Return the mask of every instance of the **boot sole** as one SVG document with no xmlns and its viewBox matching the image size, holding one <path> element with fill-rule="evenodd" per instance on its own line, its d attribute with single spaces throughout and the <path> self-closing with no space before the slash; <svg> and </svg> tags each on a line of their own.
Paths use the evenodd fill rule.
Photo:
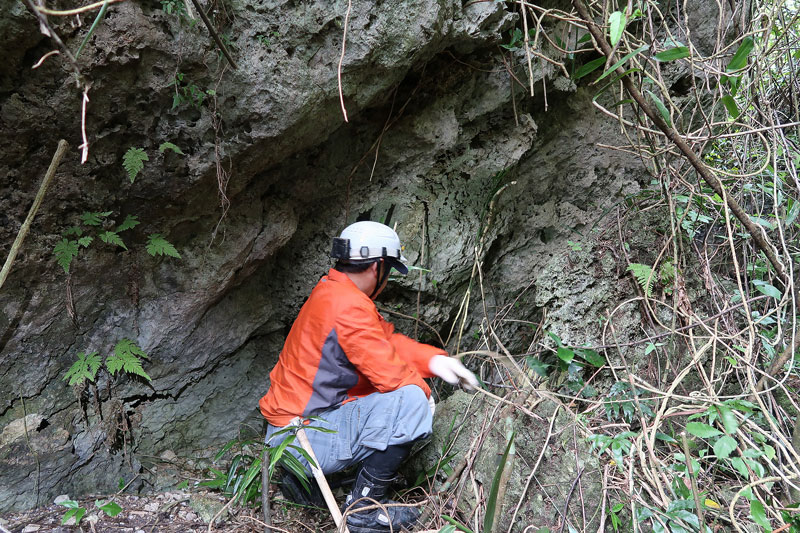
<svg viewBox="0 0 800 533">
<path fill-rule="evenodd" d="M 407 533 L 411 531 L 407 526 L 402 526 L 398 528 L 391 529 L 388 527 L 375 527 L 365 526 L 367 527 L 352 526 L 348 524 L 347 527 L 350 533 L 387 533 L 391 531 L 398 533 Z"/>
</svg>

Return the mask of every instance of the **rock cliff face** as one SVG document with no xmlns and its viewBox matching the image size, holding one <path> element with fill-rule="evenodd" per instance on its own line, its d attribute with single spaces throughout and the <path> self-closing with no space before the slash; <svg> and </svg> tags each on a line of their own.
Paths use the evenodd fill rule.
<svg viewBox="0 0 800 533">
<path fill-rule="evenodd" d="M 350 122 L 343 122 L 337 78 L 347 2 L 232 0 L 207 6 L 239 66 L 233 71 L 214 46 L 205 28 L 176 13 L 183 2 L 139 2 L 114 3 L 77 61 L 91 83 L 86 119 L 90 159 L 80 165 L 81 94 L 66 63 L 53 56 L 35 71 L 30 67 L 54 46 L 20 1 L 1 0 L 0 43 L 7 54 L 0 75 L 0 256 L 6 256 L 60 137 L 74 147 L 62 164 L 0 298 L 0 511 L 29 507 L 67 491 L 72 495 L 115 488 L 120 476 L 129 481 L 147 459 L 168 450 L 195 457 L 235 436 L 246 423 L 260 432 L 257 408 L 284 337 L 309 290 L 327 269 L 330 238 L 359 215 L 379 220 L 391 212 L 411 263 L 431 271 L 396 282 L 383 298 L 392 310 L 419 317 L 446 336 L 470 285 L 470 313 L 461 343 L 451 340 L 450 350 L 466 349 L 480 329 L 485 309 L 493 317 L 538 322 L 546 310 L 546 326 L 574 344 L 597 338 L 598 313 L 616 300 L 622 288 L 612 259 L 592 238 L 624 194 L 636 191 L 644 175 L 638 160 L 595 146 L 613 127 L 591 107 L 591 97 L 546 61 L 534 61 L 535 96 L 528 95 L 524 52 L 501 50 L 517 17 L 498 2 L 422 1 L 354 3 L 347 19 L 347 44 L 341 67 L 342 93 Z M 132 339 L 148 356 L 143 365 L 151 381 L 100 372 L 97 387 L 71 388 L 61 379 L 81 352 L 108 356 L 119 339 Z M 127 249 L 96 239 L 73 259 L 68 276 L 57 263 L 52 249 L 84 212 L 107 213 L 101 226 L 82 227 L 90 235 L 117 227 L 130 214 L 142 223 L 122 233 Z M 70 49 L 77 49 L 94 17 L 49 18 Z M 531 327 L 508 320 L 498 332 L 510 348 L 526 351 Z M 142 148 L 150 158 L 132 182 L 121 163 L 130 147 Z M 147 237 L 156 232 L 175 245 L 181 259 L 147 254 Z M 481 257 L 483 299 L 473 269 L 477 247 Z M 399 327 L 412 334 L 416 323 L 399 321 Z M 431 331 L 420 326 L 421 338 L 433 342 Z M 184 154 L 157 148 L 171 142 Z"/>
</svg>

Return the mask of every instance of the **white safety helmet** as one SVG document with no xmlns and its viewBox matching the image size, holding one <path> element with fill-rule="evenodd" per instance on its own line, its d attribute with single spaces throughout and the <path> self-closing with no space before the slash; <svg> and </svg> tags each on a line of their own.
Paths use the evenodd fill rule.
<svg viewBox="0 0 800 533">
<path fill-rule="evenodd" d="M 333 239 L 331 257 L 356 263 L 363 263 L 372 262 L 378 259 L 384 259 L 388 265 L 394 268 L 403 275 L 408 274 L 408 268 L 403 262 L 407 260 L 402 254 L 402 246 L 396 232 L 388 226 L 374 221 L 360 221 L 350 225 L 343 230 L 340 236 Z"/>
</svg>

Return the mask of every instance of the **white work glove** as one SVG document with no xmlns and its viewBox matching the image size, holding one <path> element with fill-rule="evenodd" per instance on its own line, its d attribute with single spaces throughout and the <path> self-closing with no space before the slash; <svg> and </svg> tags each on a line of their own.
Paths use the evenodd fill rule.
<svg viewBox="0 0 800 533">
<path fill-rule="evenodd" d="M 429 368 L 430 372 L 452 385 L 460 384 L 465 390 L 470 390 L 479 388 L 479 382 L 473 373 L 464 367 L 464 365 L 457 359 L 443 355 L 434 355 L 429 362 Z"/>
<path fill-rule="evenodd" d="M 428 403 L 432 416 L 435 414 L 435 409 L 436 405 L 432 393 L 428 398 Z"/>
</svg>

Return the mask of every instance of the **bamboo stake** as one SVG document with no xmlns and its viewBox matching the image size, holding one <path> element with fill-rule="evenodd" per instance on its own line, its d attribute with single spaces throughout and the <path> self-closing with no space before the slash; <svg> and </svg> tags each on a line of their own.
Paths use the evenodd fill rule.
<svg viewBox="0 0 800 533">
<path fill-rule="evenodd" d="M 28 233 L 33 220 L 43 200 L 45 194 L 55 174 L 56 170 L 68 147 L 68 142 L 63 139 L 59 141 L 58 146 L 36 196 L 33 204 L 30 209 L 26 219 L 22 225 L 12 246 L 10 252 L 0 273 L 0 288 L 2 287 L 9 274 L 12 265 L 21 247 L 24 240 Z"/>
<path fill-rule="evenodd" d="M 307 437 L 300 418 L 296 418 L 289 424 L 297 424 L 299 428 L 296 434 L 302 448 L 306 451 L 313 461 L 310 467 L 315 478 L 322 492 L 327 505 L 337 528 L 337 531 L 342 531 L 345 533 L 349 533 L 347 526 L 343 522 L 343 517 L 325 477 L 318 465 L 318 461 Z"/>
</svg>

